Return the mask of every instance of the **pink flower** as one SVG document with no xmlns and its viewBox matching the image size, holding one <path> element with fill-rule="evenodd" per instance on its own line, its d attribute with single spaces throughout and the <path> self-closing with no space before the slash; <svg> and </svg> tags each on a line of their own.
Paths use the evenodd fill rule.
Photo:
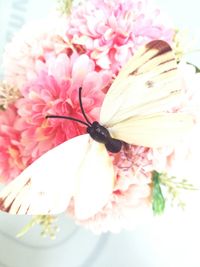
<svg viewBox="0 0 200 267">
<path fill-rule="evenodd" d="M 174 31 L 170 28 L 163 25 L 163 21 L 166 22 L 160 14 L 160 11 L 151 5 L 150 1 L 145 0 L 141 1 L 135 0 L 118 0 L 104 1 L 93 0 L 85 3 L 73 9 L 70 19 L 57 16 L 51 16 L 46 19 L 31 23 L 23 27 L 21 31 L 16 34 L 11 43 L 7 45 L 4 57 L 4 71 L 6 80 L 10 85 L 20 89 L 27 81 L 34 80 L 43 67 L 43 63 L 52 55 L 56 56 L 63 52 L 69 55 L 76 49 L 79 54 L 84 53 L 88 54 L 95 62 L 96 68 L 107 69 L 111 69 L 115 75 L 119 70 L 135 51 L 143 44 L 154 39 L 162 39 L 171 43 L 173 37 Z"/>
<path fill-rule="evenodd" d="M 200 73 L 196 73 L 194 66 L 188 64 L 182 61 L 179 65 L 179 69 L 182 75 L 183 81 L 183 87 L 184 94 L 182 104 L 180 108 L 182 112 L 190 113 L 194 116 L 195 126 L 190 133 L 183 138 L 173 149 L 170 154 L 168 153 L 167 163 L 165 169 L 169 173 L 174 176 L 184 178 L 189 181 L 195 185 L 198 184 L 199 188 L 199 179 L 197 174 L 199 170 L 198 169 L 199 167 L 198 162 L 200 146 L 199 138 L 200 134 Z"/>
<path fill-rule="evenodd" d="M 95 60 L 98 66 L 103 69 L 111 69 L 115 73 L 120 69 L 140 46 L 154 39 L 162 39 L 170 43 L 172 43 L 174 32 L 171 28 L 164 26 L 163 22 L 167 21 L 160 15 L 160 11 L 153 6 L 150 1 L 145 0 L 141 1 L 137 0 L 103 0 L 101 1 L 95 0 L 85 2 L 72 11 L 72 12 L 68 26 L 67 35 L 73 44 L 78 50 L 82 50 Z"/>
<path fill-rule="evenodd" d="M 20 143 L 20 133 L 17 129 L 16 131 L 15 125 L 19 118 L 19 117 L 14 106 L 15 105 L 10 105 L 6 111 L 1 111 L 0 114 L 0 181 L 3 182 L 7 182 L 16 177 L 25 167 L 26 163 L 23 159 L 21 154 L 22 150 L 22 146 Z"/>
<path fill-rule="evenodd" d="M 199 103 L 200 95 L 200 74 L 195 72 L 194 66 L 189 65 L 184 62 L 180 62 L 178 66 L 182 79 L 182 85 L 183 95 L 181 100 L 180 98 L 180 104 L 176 108 L 181 112 L 193 115 L 195 123 L 194 128 L 178 142 L 175 147 L 168 147 L 157 149 L 153 149 L 152 152 L 151 158 L 154 166 L 157 171 L 162 172 L 168 173 L 169 175 L 178 177 L 182 179 L 184 178 L 189 181 L 193 180 L 195 185 L 197 181 L 195 181 L 198 165 L 196 161 L 198 153 L 200 148 L 200 144 L 198 140 L 200 132 L 200 107 Z"/>
<path fill-rule="evenodd" d="M 17 126 L 21 133 L 21 142 L 24 147 L 23 155 L 30 156 L 32 161 L 53 147 L 61 143 L 78 135 L 85 133 L 85 126 L 73 121 L 57 119 L 45 119 L 47 114 L 71 116 L 83 120 L 78 97 L 79 86 L 83 88 L 82 100 L 85 111 L 88 117 L 92 121 L 98 118 L 99 111 L 104 95 L 102 90 L 106 88 L 111 81 L 111 74 L 107 71 L 96 72 L 94 62 L 85 55 L 78 56 L 76 53 L 69 57 L 65 54 L 59 54 L 57 57 L 51 56 L 44 65 L 42 70 L 38 75 L 37 79 L 30 82 L 21 90 L 23 97 L 17 101 L 16 105 L 18 109 L 18 113 L 21 118 Z"/>
<path fill-rule="evenodd" d="M 53 17 L 49 17 L 49 18 L 33 22 L 26 25 L 18 32 L 17 32 L 12 41 L 12 42 L 7 45 L 4 56 L 4 68 L 5 80 L 11 85 L 20 89 L 27 81 L 36 79 L 37 74 L 41 69 L 43 67 L 42 63 L 46 61 L 46 58 L 50 55 L 58 55 L 59 53 L 66 52 L 66 53 L 70 50 L 68 44 L 68 40 L 65 34 L 66 19 L 58 17 Z"/>
<path fill-rule="evenodd" d="M 197 121 L 200 122 L 200 107 L 199 103 L 200 95 L 200 73 L 196 73 L 195 67 L 183 61 L 181 61 L 179 65 L 179 70 L 180 70 L 183 81 L 184 99 L 181 109 L 186 112 L 187 112 L 191 113 L 195 115 Z"/>
</svg>

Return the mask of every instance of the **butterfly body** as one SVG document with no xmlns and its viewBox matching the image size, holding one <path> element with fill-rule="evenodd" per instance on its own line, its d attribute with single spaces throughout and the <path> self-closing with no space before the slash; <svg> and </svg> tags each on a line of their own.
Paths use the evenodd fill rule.
<svg viewBox="0 0 200 267">
<path fill-rule="evenodd" d="M 91 124 L 92 125 L 87 127 L 87 131 L 94 140 L 100 143 L 102 143 L 106 146 L 107 150 L 113 153 L 118 153 L 121 149 L 122 145 L 122 141 L 121 141 L 117 139 L 112 138 L 108 130 L 97 122 L 98 121 L 95 121 Z"/>
<path fill-rule="evenodd" d="M 154 148 L 173 145 L 194 126 L 194 120 L 192 115 L 181 112 L 169 112 L 181 101 L 183 92 L 175 57 L 169 44 L 161 40 L 155 40 L 142 47 L 129 61 L 122 69 L 112 84 L 106 95 L 101 108 L 99 122 L 90 122 L 84 112 L 82 105 L 80 105 L 85 122 L 75 118 L 54 115 L 46 116 L 50 118 L 59 118 L 72 119 L 87 126 L 87 134 L 75 137 L 52 149 L 39 158 L 29 166 L 14 180 L 0 192 L 0 210 L 15 214 L 57 214 L 65 211 L 73 200 L 75 218 L 82 220 L 86 220 L 101 211 L 111 198 L 114 187 L 116 175 L 112 160 L 108 152 L 119 153 L 123 143 Z M 79 90 L 79 98 L 81 103 L 81 90 Z"/>
</svg>

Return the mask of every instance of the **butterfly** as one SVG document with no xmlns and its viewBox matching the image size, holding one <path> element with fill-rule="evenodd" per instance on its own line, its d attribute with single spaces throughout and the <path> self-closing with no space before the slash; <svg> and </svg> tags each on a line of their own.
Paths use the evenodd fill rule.
<svg viewBox="0 0 200 267">
<path fill-rule="evenodd" d="M 35 215 L 58 214 L 64 212 L 69 206 L 72 198 L 74 202 L 74 210 L 76 218 L 80 220 L 86 220 L 101 211 L 108 201 L 113 191 L 115 182 L 115 172 L 109 152 L 118 153 L 123 147 L 123 143 L 155 148 L 174 144 L 194 126 L 193 118 L 190 114 L 166 112 L 179 102 L 183 93 L 181 89 L 181 81 L 173 52 L 169 44 L 161 40 L 154 40 L 142 47 L 135 54 L 121 70 L 108 91 L 101 107 L 99 122 L 90 122 L 84 111 L 81 99 L 81 87 L 79 91 L 79 99 L 84 121 L 69 117 L 64 117 L 85 124 L 87 133 L 68 140 L 47 152 L 25 169 L 18 177 L 5 187 L 0 194 L 0 210 L 13 214 L 24 214 Z M 63 116 L 49 115 L 46 118 L 61 118 Z"/>
</svg>

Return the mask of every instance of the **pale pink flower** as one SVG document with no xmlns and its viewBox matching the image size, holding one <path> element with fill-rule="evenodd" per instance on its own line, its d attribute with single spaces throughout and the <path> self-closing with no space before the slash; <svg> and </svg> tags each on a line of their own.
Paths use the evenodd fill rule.
<svg viewBox="0 0 200 267">
<path fill-rule="evenodd" d="M 200 148 L 199 136 L 200 132 L 200 74 L 196 72 L 194 66 L 187 64 L 182 61 L 178 66 L 181 75 L 182 81 L 182 85 L 183 95 L 180 100 L 180 104 L 176 108 L 180 112 L 193 115 L 195 124 L 193 129 L 188 134 L 184 135 L 182 139 L 173 147 L 168 147 L 157 149 L 152 150 L 151 158 L 156 170 L 160 172 L 166 172 L 170 175 L 176 176 L 183 179 L 187 179 L 189 181 L 194 177 L 195 179 L 196 175 L 190 175 L 193 173 L 197 173 L 198 164 L 196 164 L 197 155 Z"/>
<path fill-rule="evenodd" d="M 13 39 L 6 47 L 4 57 L 4 68 L 5 80 L 12 86 L 14 86 L 20 89 L 27 81 L 35 79 L 36 75 L 41 70 L 43 61 L 45 63 L 48 56 L 52 54 L 57 55 L 62 52 L 66 53 L 70 50 L 68 40 L 65 33 L 66 19 L 59 17 L 51 16 L 45 19 L 32 22 L 27 24 L 18 32 L 16 34 Z"/>
<path fill-rule="evenodd" d="M 198 164 L 200 145 L 199 139 L 200 133 L 200 73 L 196 73 L 194 66 L 188 64 L 183 61 L 179 64 L 179 69 L 182 75 L 183 81 L 183 89 L 185 93 L 184 101 L 182 102 L 181 111 L 192 114 L 194 117 L 195 125 L 191 132 L 182 139 L 175 147 L 172 154 L 170 156 L 167 161 L 168 165 L 166 166 L 166 170 L 173 175 L 178 177 L 182 177 L 195 184 L 200 184 L 199 181 L 198 174 L 197 176 L 199 166 Z"/>
<path fill-rule="evenodd" d="M 22 157 L 21 153 L 23 149 L 22 150 L 22 146 L 20 142 L 20 132 L 15 128 L 15 124 L 19 118 L 16 109 L 14 105 L 10 105 L 7 109 L 6 111 L 1 111 L 0 114 L 0 181 L 5 183 L 16 177 L 25 167 L 26 164 Z"/>
<path fill-rule="evenodd" d="M 195 117 L 198 122 L 200 123 L 200 79 L 200 73 L 196 73 L 195 67 L 183 61 L 181 61 L 179 65 L 178 64 L 179 68 L 183 82 L 183 88 L 185 95 L 184 101 L 182 104 L 181 108 L 183 111 L 192 113 Z"/>
<path fill-rule="evenodd" d="M 130 57 L 140 46 L 154 39 L 162 39 L 170 43 L 172 43 L 174 32 L 170 27 L 166 26 L 166 21 L 161 15 L 159 10 L 152 5 L 151 1 L 143 0 L 144 1 L 134 0 L 103 0 L 101 1 L 95 0 L 85 2 L 81 5 L 73 9 L 68 25 L 67 36 L 78 50 L 88 54 L 91 58 L 95 60 L 97 65 L 101 68 L 106 69 L 111 69 L 115 73 L 119 70 Z"/>
<path fill-rule="evenodd" d="M 17 126 L 21 133 L 21 142 L 25 148 L 23 153 L 30 156 L 32 160 L 34 160 L 53 147 L 61 143 L 78 135 L 85 133 L 86 129 L 83 125 L 73 121 L 57 119 L 45 119 L 46 115 L 50 114 L 55 115 L 62 115 L 74 117 L 83 120 L 78 97 L 78 93 L 79 87 L 82 87 L 82 99 L 84 108 L 88 118 L 92 121 L 98 118 L 100 108 L 105 94 L 102 90 L 106 88 L 111 81 L 111 73 L 107 71 L 96 72 L 94 62 L 85 55 L 78 56 L 76 53 L 69 57 L 65 54 L 60 54 L 56 57 L 52 56 L 45 63 L 42 70 L 38 75 L 37 79 L 30 82 L 21 90 L 23 97 L 17 101 L 18 113 L 21 118 Z"/>
</svg>

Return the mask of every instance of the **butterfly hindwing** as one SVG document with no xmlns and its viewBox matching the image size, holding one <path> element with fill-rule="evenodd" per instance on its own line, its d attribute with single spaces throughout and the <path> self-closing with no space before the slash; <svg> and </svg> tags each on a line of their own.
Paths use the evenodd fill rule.
<svg viewBox="0 0 200 267">
<path fill-rule="evenodd" d="M 170 145 L 175 145 L 177 141 L 181 140 L 183 133 L 186 134 L 190 130 L 193 125 L 193 117 L 189 115 L 180 113 L 154 113 L 156 114 L 132 117 L 113 126 L 110 130 L 111 135 L 115 138 L 121 139 L 122 140 L 126 140 L 127 143 L 141 146 L 150 147 L 160 147 Z"/>
<path fill-rule="evenodd" d="M 109 156 L 104 144 L 101 144 L 95 141 L 91 140 L 89 148 L 87 152 L 87 156 L 83 160 L 79 169 L 76 190 L 74 195 L 75 207 L 75 213 L 76 217 L 83 220 L 88 218 L 94 215 L 101 210 L 103 206 L 107 203 L 112 193 L 114 185 L 114 177 L 115 177 L 113 165 L 111 158 Z"/>
</svg>

